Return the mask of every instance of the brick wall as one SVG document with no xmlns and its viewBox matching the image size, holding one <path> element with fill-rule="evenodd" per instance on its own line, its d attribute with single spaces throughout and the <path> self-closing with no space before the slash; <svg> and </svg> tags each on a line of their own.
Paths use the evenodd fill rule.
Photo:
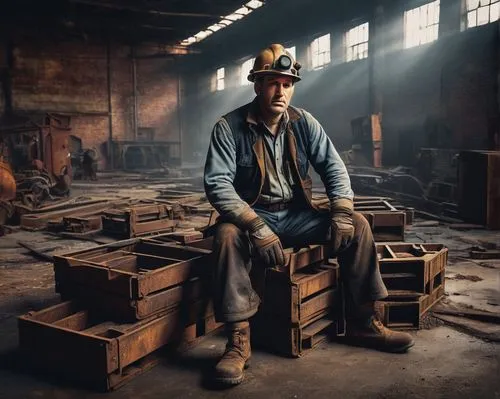
<svg viewBox="0 0 500 399">
<path fill-rule="evenodd" d="M 149 60 L 138 60 L 137 65 L 138 107 L 138 127 L 151 127 L 155 129 L 155 140 L 178 140 L 179 135 L 177 111 L 177 97 L 178 81 L 176 75 L 166 73 L 174 68 L 174 60 L 162 59 L 153 59 Z"/>
<path fill-rule="evenodd" d="M 14 65 L 11 72 L 12 80 L 12 97 L 14 112 L 25 113 L 53 111 L 72 114 L 72 133 L 82 139 L 84 147 L 95 147 L 101 152 L 100 169 L 106 168 L 105 146 L 109 133 L 106 48 L 104 44 L 91 44 L 79 42 L 60 43 L 35 41 L 19 39 L 14 40 Z M 177 113 L 177 77 L 173 70 L 173 62 L 161 59 L 137 61 L 138 111 L 138 127 L 156 127 L 156 139 L 178 138 Z M 133 139 L 133 99 L 132 62 L 129 56 L 130 48 L 112 45 L 111 57 L 112 130 L 114 139 Z"/>
</svg>

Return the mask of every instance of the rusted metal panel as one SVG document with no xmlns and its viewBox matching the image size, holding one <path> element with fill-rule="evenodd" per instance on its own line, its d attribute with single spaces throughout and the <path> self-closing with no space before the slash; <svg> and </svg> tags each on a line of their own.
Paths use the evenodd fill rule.
<svg viewBox="0 0 500 399">
<path fill-rule="evenodd" d="M 91 309 L 97 309 L 102 314 L 114 320 L 129 321 L 141 320 L 152 316 L 175 308 L 181 306 L 189 306 L 189 304 L 202 299 L 205 295 L 205 288 L 201 280 L 197 278 L 181 285 L 163 290 L 146 296 L 140 299 L 131 299 L 128 297 L 118 295 L 79 283 L 72 281 L 56 282 L 56 292 L 60 293 L 65 300 L 73 299 L 77 299 L 83 302 Z"/>
<path fill-rule="evenodd" d="M 40 213 L 33 213 L 23 214 L 21 217 L 21 228 L 28 230 L 40 230 L 45 229 L 50 221 L 56 220 L 62 222 L 63 217 L 74 217 L 79 215 L 81 216 L 98 213 L 116 205 L 124 201 L 103 201 L 103 202 L 63 209 Z"/>
<path fill-rule="evenodd" d="M 29 365 L 35 365 L 53 373 L 62 374 L 75 380 L 106 390 L 114 389 L 128 380 L 131 375 L 136 375 L 154 364 L 148 356 L 175 338 L 176 329 L 184 329 L 187 325 L 186 339 L 192 339 L 199 336 L 196 326 L 201 303 L 197 303 L 186 317 L 181 317 L 180 310 L 171 311 L 146 320 L 131 324 L 122 324 L 105 321 L 101 315 L 91 312 L 75 302 L 64 302 L 38 312 L 31 312 L 18 318 L 20 347 Z M 207 308 L 202 318 L 203 322 L 213 316 L 213 308 Z M 209 320 L 210 326 L 215 327 Z"/>
</svg>

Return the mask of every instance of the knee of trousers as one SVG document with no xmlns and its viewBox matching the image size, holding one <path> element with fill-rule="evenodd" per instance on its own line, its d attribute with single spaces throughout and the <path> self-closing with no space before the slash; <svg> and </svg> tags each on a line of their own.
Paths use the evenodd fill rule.
<svg viewBox="0 0 500 399">
<path fill-rule="evenodd" d="M 214 240 L 214 249 L 219 248 L 223 246 L 230 245 L 236 245 L 242 238 L 246 234 L 242 230 L 235 225 L 231 223 L 221 223 L 217 228 L 215 233 Z"/>
<path fill-rule="evenodd" d="M 355 230 L 355 236 L 361 237 L 367 234 L 371 236 L 372 234 L 370 225 L 366 218 L 360 213 L 358 212 L 353 212 L 353 223 Z"/>
</svg>

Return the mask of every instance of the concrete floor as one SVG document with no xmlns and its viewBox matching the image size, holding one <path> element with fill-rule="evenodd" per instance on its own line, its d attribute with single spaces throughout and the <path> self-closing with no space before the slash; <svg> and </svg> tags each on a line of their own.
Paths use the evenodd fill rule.
<svg viewBox="0 0 500 399">
<path fill-rule="evenodd" d="M 254 352 L 252 365 L 247 371 L 245 380 L 240 386 L 225 390 L 214 390 L 207 382 L 210 369 L 223 349 L 224 342 L 221 336 L 207 337 L 196 347 L 175 361 L 166 360 L 148 372 L 138 377 L 118 390 L 107 394 L 83 390 L 62 384 L 57 380 L 38 377 L 15 371 L 5 362 L 7 355 L 16 345 L 16 321 L 12 318 L 1 323 L 2 341 L 2 366 L 0 370 L 0 398 L 22 399 L 35 398 L 65 399 L 92 398 L 139 398 L 143 399 L 166 398 L 227 398 L 404 398 L 500 398 L 500 360 L 499 345 L 478 340 L 444 326 L 415 333 L 416 345 L 408 354 L 393 355 L 360 348 L 354 348 L 335 343 L 324 343 L 299 359 L 289 359 L 262 352 Z"/>
<path fill-rule="evenodd" d="M 56 248 L 55 252 L 66 252 L 84 248 L 95 244 L 82 241 L 62 240 L 44 233 L 33 233 L 20 231 L 0 238 L 0 398 L 139 398 L 143 399 L 196 397 L 267 398 L 474 398 L 500 398 L 500 344 L 481 340 L 443 325 L 414 332 L 416 345 L 408 354 L 392 355 L 365 349 L 349 347 L 338 343 L 324 343 L 299 359 L 289 359 L 258 351 L 254 353 L 252 365 L 243 384 L 228 390 L 216 390 L 207 383 L 210 370 L 223 350 L 224 340 L 219 336 L 207 337 L 199 345 L 176 360 L 167 359 L 148 372 L 136 378 L 118 390 L 107 394 L 80 389 L 56 379 L 32 375 L 22 371 L 15 365 L 15 351 L 18 345 L 16 316 L 31 310 L 38 310 L 58 302 L 58 297 L 54 292 L 53 272 L 51 263 L 35 259 L 17 245 L 18 240 L 25 241 L 37 248 Z M 500 247 L 500 234 L 483 230 L 462 232 L 451 229 L 447 225 L 418 227 L 418 223 L 408 229 L 407 241 L 444 243 L 451 250 L 446 275 L 447 302 L 475 309 L 498 313 L 500 304 L 500 260 L 475 261 L 468 258 L 468 249 L 474 245 L 481 245 L 485 240 Z M 142 189 L 146 198 L 152 196 L 155 192 L 146 187 L 134 189 L 134 196 Z M 495 335 L 500 338 L 500 326 L 488 325 Z M 109 193 L 125 189 L 114 186 L 107 189 Z"/>
</svg>

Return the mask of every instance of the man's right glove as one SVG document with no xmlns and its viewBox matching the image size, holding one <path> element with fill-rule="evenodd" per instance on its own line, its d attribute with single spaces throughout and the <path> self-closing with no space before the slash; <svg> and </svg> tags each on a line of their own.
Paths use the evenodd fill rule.
<svg viewBox="0 0 500 399">
<path fill-rule="evenodd" d="M 249 207 L 236 217 L 235 224 L 244 231 L 248 231 L 250 240 L 252 245 L 252 250 L 253 254 L 264 263 L 264 266 L 284 266 L 286 262 L 284 251 L 278 236 L 269 228 L 261 217 L 256 214 L 254 210 Z"/>
<path fill-rule="evenodd" d="M 253 220 L 248 231 L 252 246 L 254 255 L 260 259 L 264 264 L 264 266 L 276 266 L 278 267 L 286 265 L 285 256 L 281 242 L 279 238 L 265 223 L 260 217 Z"/>
<path fill-rule="evenodd" d="M 351 200 L 342 198 L 343 199 L 332 200 L 330 206 L 331 232 L 331 241 L 333 253 L 336 254 L 347 247 L 350 243 L 354 235 L 354 227 L 352 218 L 353 210 L 353 203 Z"/>
</svg>

